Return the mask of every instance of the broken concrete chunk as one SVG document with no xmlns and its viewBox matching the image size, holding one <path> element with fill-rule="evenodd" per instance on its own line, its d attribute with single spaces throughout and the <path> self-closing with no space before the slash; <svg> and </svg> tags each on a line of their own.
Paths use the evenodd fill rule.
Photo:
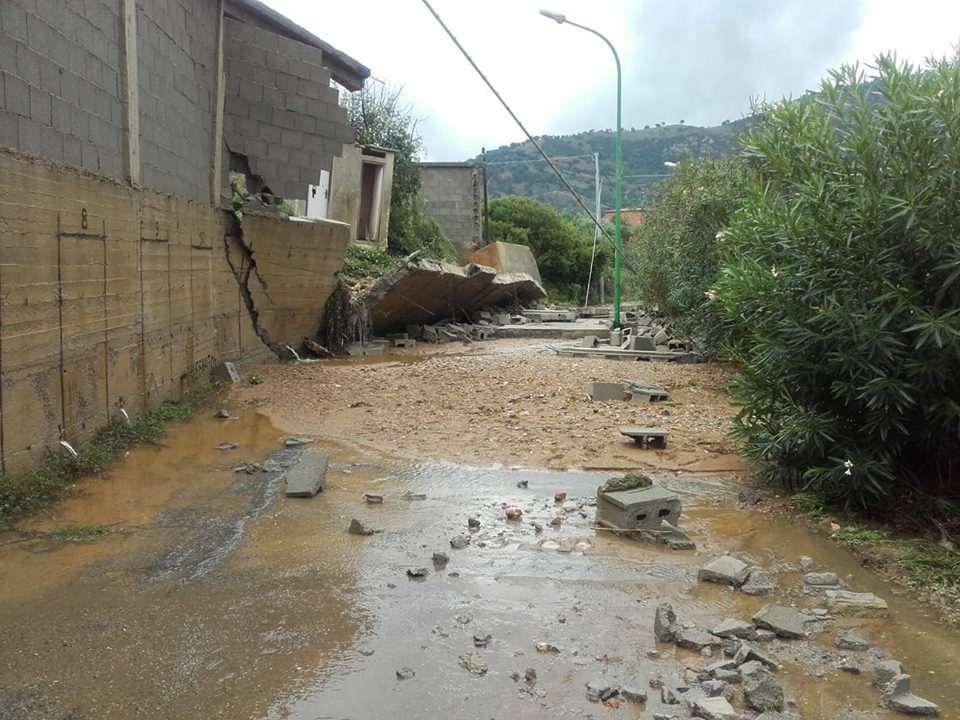
<svg viewBox="0 0 960 720">
<path fill-rule="evenodd" d="M 624 686 L 620 688 L 619 694 L 621 698 L 630 702 L 639 703 L 647 703 L 648 694 L 645 689 L 633 686 Z"/>
<path fill-rule="evenodd" d="M 586 695 L 589 702 L 602 702 L 619 694 L 619 688 L 614 687 L 604 680 L 591 680 L 586 685 Z"/>
<path fill-rule="evenodd" d="M 211 372 L 211 378 L 213 382 L 224 384 L 235 384 L 241 382 L 241 378 L 233 362 L 222 362 L 213 368 Z"/>
<path fill-rule="evenodd" d="M 314 440 L 313 438 L 303 437 L 287 437 L 283 442 L 283 446 L 290 448 L 294 447 L 298 447 L 312 443 Z"/>
<path fill-rule="evenodd" d="M 621 426 L 619 429 L 620 434 L 631 438 L 639 445 L 646 448 L 652 448 L 663 449 L 667 447 L 669 433 L 666 429 L 659 427 Z"/>
<path fill-rule="evenodd" d="M 384 500 L 383 495 L 378 493 L 364 493 L 362 497 L 366 503 L 371 504 L 383 504 Z"/>
<path fill-rule="evenodd" d="M 775 582 L 772 576 L 767 573 L 763 570 L 758 568 L 753 568 L 746 582 L 740 588 L 741 592 L 753 596 L 765 595 L 773 592 L 775 588 Z"/>
<path fill-rule="evenodd" d="M 783 690 L 774 677 L 769 671 L 761 668 L 752 672 L 743 674 L 742 682 L 746 704 L 751 708 L 758 711 L 773 710 L 782 710 L 784 706 L 784 695 Z"/>
<path fill-rule="evenodd" d="M 471 654 L 460 656 L 459 660 L 461 666 L 465 668 L 472 674 L 480 676 L 487 674 L 487 664 L 481 655 L 472 652 Z"/>
<path fill-rule="evenodd" d="M 724 697 L 704 697 L 706 698 L 696 699 L 691 703 L 690 711 L 693 716 L 707 720 L 738 720 L 739 715 Z"/>
<path fill-rule="evenodd" d="M 600 525 L 615 529 L 648 529 L 657 530 L 661 529 L 661 521 L 666 520 L 673 525 L 677 525 L 681 511 L 681 503 L 678 496 L 662 487 L 654 485 L 646 488 L 610 492 L 598 491 L 596 521 Z"/>
<path fill-rule="evenodd" d="M 673 642 L 679 628 L 676 622 L 677 618 L 670 603 L 661 603 L 657 608 L 655 614 L 654 632 L 657 639 L 662 642 Z"/>
<path fill-rule="evenodd" d="M 888 686 L 888 691 L 881 700 L 883 705 L 903 713 L 912 715 L 931 716 L 939 713 L 939 706 L 915 695 L 911 691 L 911 676 L 904 674 L 899 674 L 892 679 Z"/>
<path fill-rule="evenodd" d="M 462 535 L 458 535 L 450 539 L 450 544 L 453 549 L 462 549 L 466 547 L 470 544 L 470 537 Z"/>
<path fill-rule="evenodd" d="M 746 563 L 732 556 L 725 555 L 716 557 L 698 570 L 698 579 L 702 581 L 728 585 L 738 589 L 746 581 L 749 575 L 749 568 Z"/>
<path fill-rule="evenodd" d="M 838 590 L 826 590 L 827 604 L 830 610 L 840 615 L 863 617 L 886 617 L 888 608 L 886 601 L 871 593 L 860 593 Z"/>
<path fill-rule="evenodd" d="M 445 553 L 441 552 L 434 552 L 432 556 L 432 561 L 437 568 L 441 569 L 447 565 L 449 561 L 449 557 Z"/>
<path fill-rule="evenodd" d="M 837 648 L 844 650 L 861 651 L 866 651 L 869 647 L 869 643 L 851 631 L 848 631 L 837 635 L 835 643 Z"/>
<path fill-rule="evenodd" d="M 347 531 L 351 534 L 366 536 L 373 535 L 376 531 L 368 528 L 356 519 L 352 519 Z"/>
<path fill-rule="evenodd" d="M 409 568 L 406 572 L 407 576 L 413 578 L 426 578 L 429 574 L 429 570 L 426 568 Z"/>
<path fill-rule="evenodd" d="M 884 660 L 876 663 L 873 672 L 872 684 L 878 689 L 885 692 L 890 682 L 896 677 L 902 673 L 902 667 L 899 661 L 891 659 L 892 660 Z"/>
<path fill-rule="evenodd" d="M 725 619 L 711 630 L 712 634 L 720 638 L 733 637 L 744 639 L 753 639 L 756 634 L 756 629 L 752 623 L 748 623 L 737 619 Z"/>
<path fill-rule="evenodd" d="M 285 493 L 287 497 L 312 497 L 326 487 L 326 474 L 328 467 L 328 458 L 316 452 L 308 451 L 302 453 L 297 463 L 286 471 L 286 489 Z"/>
<path fill-rule="evenodd" d="M 840 585 L 840 578 L 836 573 L 828 572 L 819 573 L 811 572 L 805 575 L 803 579 L 804 583 L 809 586 L 822 587 L 828 587 L 835 588 Z"/>
<path fill-rule="evenodd" d="M 779 662 L 777 658 L 747 641 L 739 641 L 733 657 L 734 661 L 739 667 L 746 663 L 755 661 L 772 670 L 776 670 L 779 666 Z"/>
<path fill-rule="evenodd" d="M 476 629 L 473 634 L 473 642 L 475 647 L 486 647 L 489 642 L 492 638 L 492 635 L 488 632 L 481 629 Z"/>
<path fill-rule="evenodd" d="M 682 628 L 677 631 L 675 635 L 674 641 L 677 646 L 683 648 L 698 651 L 708 647 L 720 647 L 720 640 L 704 629 L 695 627 L 693 628 Z"/>
<path fill-rule="evenodd" d="M 591 400 L 600 402 L 621 401 L 625 399 L 625 390 L 623 384 L 619 383 L 601 382 L 591 382 L 587 388 L 587 393 Z"/>
<path fill-rule="evenodd" d="M 685 532 L 673 525 L 664 518 L 661 522 L 661 532 L 659 535 L 659 540 L 673 550 L 679 550 L 696 549 L 696 545 Z"/>
<path fill-rule="evenodd" d="M 396 671 L 396 676 L 398 680 L 404 680 L 413 678 L 415 675 L 415 671 L 408 667 L 404 667 Z"/>
<path fill-rule="evenodd" d="M 238 447 L 238 444 L 235 442 L 226 441 L 221 443 L 216 448 L 221 451 L 227 451 L 235 449 Z"/>
<path fill-rule="evenodd" d="M 758 627 L 767 629 L 776 633 L 778 637 L 792 639 L 801 639 L 805 637 L 804 624 L 805 616 L 795 608 L 776 605 L 766 605 L 751 618 Z"/>
</svg>

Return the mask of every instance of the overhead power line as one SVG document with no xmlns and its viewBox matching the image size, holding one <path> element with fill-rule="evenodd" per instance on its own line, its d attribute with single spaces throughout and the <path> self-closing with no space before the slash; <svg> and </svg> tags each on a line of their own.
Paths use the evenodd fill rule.
<svg viewBox="0 0 960 720">
<path fill-rule="evenodd" d="M 429 0 L 422 0 L 423 3 L 465 58 L 477 73 L 553 171 L 584 212 L 588 215 L 604 237 L 620 254 L 622 262 L 635 274 L 640 275 L 639 271 L 604 228 L 599 220 L 587 206 L 556 165 L 545 152 L 537 140 L 526 128 L 522 122 L 488 79 L 457 38 L 430 4 Z"/>
</svg>

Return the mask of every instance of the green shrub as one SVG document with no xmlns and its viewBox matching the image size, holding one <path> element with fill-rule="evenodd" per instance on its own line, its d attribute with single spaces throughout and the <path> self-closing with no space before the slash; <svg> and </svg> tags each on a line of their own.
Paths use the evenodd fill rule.
<svg viewBox="0 0 960 720">
<path fill-rule="evenodd" d="M 340 272 L 340 276 L 346 283 L 351 284 L 365 278 L 379 278 L 398 264 L 399 258 L 390 255 L 374 248 L 367 247 L 356 243 L 351 243 L 347 248 L 343 263 Z"/>
<path fill-rule="evenodd" d="M 457 254 L 450 241 L 446 238 L 437 222 L 414 203 L 392 206 L 388 243 L 388 249 L 392 254 L 405 256 L 419 250 L 428 258 L 454 263 L 458 262 Z"/>
<path fill-rule="evenodd" d="M 743 364 L 732 390 L 740 409 L 733 432 L 744 442 L 745 454 L 792 488 L 804 486 L 830 500 L 880 510 L 920 490 L 942 497 L 957 497 L 960 471 L 960 61 L 937 61 L 922 71 L 881 56 L 876 78 L 867 83 L 859 70 L 848 66 L 830 76 L 818 94 L 766 108 L 759 126 L 744 140 L 744 153 L 758 175 L 749 185 L 743 209 L 734 216 L 722 245 L 724 258 L 715 290 L 718 306 L 735 331 L 730 355 Z"/>
</svg>

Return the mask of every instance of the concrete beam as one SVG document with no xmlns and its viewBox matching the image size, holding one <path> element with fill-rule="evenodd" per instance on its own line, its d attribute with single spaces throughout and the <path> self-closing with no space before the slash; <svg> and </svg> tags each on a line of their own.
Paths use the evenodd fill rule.
<svg viewBox="0 0 960 720">
<path fill-rule="evenodd" d="M 136 0 L 121 0 L 121 8 L 123 28 L 123 40 L 121 49 L 123 96 L 125 119 L 124 131 L 126 136 L 124 160 L 126 178 L 132 185 L 139 185 L 141 176 L 140 149 L 139 81 L 138 74 Z"/>
<path fill-rule="evenodd" d="M 214 83 L 214 101 L 212 117 L 212 131 L 210 181 L 210 203 L 216 208 L 220 202 L 222 162 L 223 124 L 226 80 L 225 76 L 223 44 L 224 40 L 224 0 L 217 0 L 217 20 L 215 50 L 216 57 Z"/>
</svg>

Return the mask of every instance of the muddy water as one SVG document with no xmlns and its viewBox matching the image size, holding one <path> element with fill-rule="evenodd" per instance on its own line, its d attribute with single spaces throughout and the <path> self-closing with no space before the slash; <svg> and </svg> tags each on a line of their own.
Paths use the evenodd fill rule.
<svg viewBox="0 0 960 720">
<path fill-rule="evenodd" d="M 772 568 L 810 554 L 819 569 L 839 572 L 854 590 L 874 591 L 891 602 L 891 619 L 841 621 L 904 663 L 917 693 L 942 705 L 944 718 L 956 718 L 960 688 L 951 669 L 960 657 L 960 634 L 937 625 L 922 607 L 897 597 L 845 552 L 814 533 L 769 516 L 735 509 L 729 483 L 695 477 L 668 477 L 663 482 L 684 497 L 685 523 L 701 550 L 676 554 L 594 530 L 591 506 L 566 514 L 552 503 L 555 490 L 588 499 L 605 475 L 403 463 L 340 446 L 320 445 L 333 461 L 326 491 L 311 500 L 285 499 L 280 475 L 233 473 L 239 461 L 259 461 L 276 451 L 283 436 L 252 408 L 236 408 L 238 422 L 199 418 L 172 433 L 161 447 L 134 450 L 103 477 L 80 484 L 80 494 L 24 526 L 22 540 L 0 546 L 0 718 L 198 718 L 300 718 L 585 717 L 607 712 L 585 700 L 584 683 L 597 677 L 645 688 L 653 676 L 679 682 L 684 668 L 707 663 L 702 657 L 654 642 L 653 610 L 660 601 L 671 601 L 682 619 L 707 626 L 726 616 L 749 617 L 764 601 L 695 581 L 696 568 L 714 553 L 730 551 Z M 779 675 L 804 718 L 884 718 L 868 679 L 833 669 L 833 624 L 815 642 L 770 644 L 785 665 Z M 109 524 L 118 531 L 90 545 L 57 544 L 42 536 L 59 526 Z M 812 608 L 820 601 L 797 590 L 800 574 L 789 567 L 777 576 L 784 601 Z M 657 697 L 645 705 L 622 705 L 616 715 L 637 718 L 662 710 Z M 489 669 L 478 677 L 459 665 L 459 657 L 479 654 Z M 344 530 L 353 517 L 382 532 L 369 537 L 349 536 Z M 524 508 L 522 522 L 504 521 L 504 502 Z M 447 541 L 458 533 L 470 534 L 470 546 L 454 551 Z M 360 496 L 367 491 L 385 494 L 383 506 L 365 505 Z M 423 580 L 408 579 L 406 570 L 425 566 L 431 573 Z M 451 557 L 445 569 L 430 562 L 435 550 Z M 486 648 L 473 647 L 476 631 L 492 636 Z M 241 446 L 224 454 L 214 448 L 227 439 Z M 550 642 L 560 653 L 539 654 L 536 643 Z M 510 677 L 535 668 L 534 684 Z M 416 676 L 400 682 L 394 673 L 405 666 Z M 482 527 L 467 533 L 467 516 L 479 518 Z M 424 500 L 403 499 L 406 492 L 425 494 Z"/>
</svg>

